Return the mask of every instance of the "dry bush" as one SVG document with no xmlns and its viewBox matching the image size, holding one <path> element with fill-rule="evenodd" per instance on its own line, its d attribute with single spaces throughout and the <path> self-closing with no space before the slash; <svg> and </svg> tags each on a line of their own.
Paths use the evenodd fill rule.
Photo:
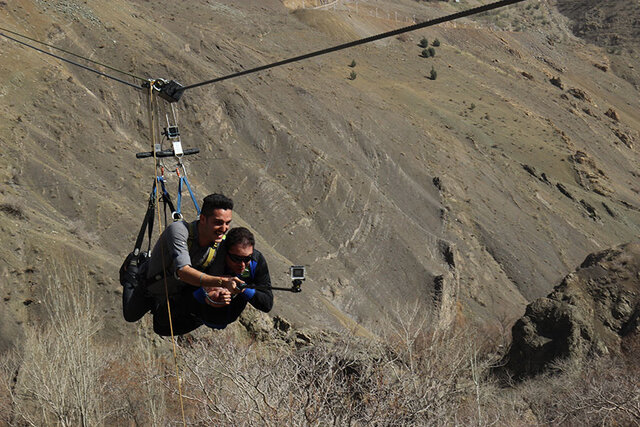
<svg viewBox="0 0 640 427">
<path fill-rule="evenodd" d="M 7 356 L 8 355 L 2 355 L 5 356 L 0 359 L 0 425 L 14 425 L 13 418 L 14 418 L 13 407 L 11 397 L 15 383 L 17 368 L 15 359 Z"/>
<path fill-rule="evenodd" d="M 619 358 L 601 357 L 580 363 L 570 361 L 558 362 L 555 367 L 556 373 L 529 380 L 518 386 L 518 393 L 530 406 L 539 421 L 545 423 L 572 425 L 598 425 L 602 426 L 625 425 L 640 425 L 640 390 L 638 362 L 633 360 L 634 367 Z"/>
<path fill-rule="evenodd" d="M 447 328 L 439 326 L 437 320 L 417 304 L 395 311 L 402 313 L 395 320 L 391 320 L 392 331 L 385 338 L 388 356 L 388 364 L 394 368 L 393 380 L 390 384 L 389 394 L 399 403 L 395 406 L 400 410 L 387 409 L 385 423 L 418 424 L 430 425 L 437 424 L 469 424 L 486 425 L 485 407 L 490 397 L 485 391 L 490 367 L 495 361 L 493 357 L 482 356 L 478 349 L 478 337 L 463 328 Z"/>
<path fill-rule="evenodd" d="M 352 336 L 338 337 L 298 349 L 275 345 L 244 344 L 225 331 L 182 347 L 184 392 L 188 424 L 202 425 L 221 424 L 230 425 L 339 425 L 368 424 L 381 425 L 486 424 L 482 407 L 488 398 L 484 388 L 488 362 L 479 358 L 473 340 L 462 334 L 431 327 L 430 319 L 416 310 L 399 317 L 388 337 L 378 341 L 358 339 Z M 165 378 L 166 386 L 175 388 L 175 378 Z"/>
<path fill-rule="evenodd" d="M 567 363 L 559 364 L 555 375 L 541 376 L 507 388 L 495 384 L 488 371 L 494 361 L 490 347 L 500 342 L 465 332 L 460 328 L 444 329 L 418 305 L 402 309 L 384 323 L 389 327 L 378 340 L 360 339 L 350 335 L 316 337 L 313 344 L 296 349 L 286 341 L 254 342 L 237 335 L 238 327 L 179 341 L 181 382 L 188 425 L 278 426 L 283 425 L 502 425 L 509 426 L 551 424 L 578 425 L 640 425 L 640 365 L 636 348 L 630 348 L 628 360 L 599 359 L 580 365 Z M 154 342 L 144 337 L 128 341 L 127 353 L 96 341 L 96 334 L 101 325 L 88 278 L 64 269 L 56 269 L 48 285 L 45 304 L 48 317 L 45 325 L 26 328 L 24 348 L 0 359 L 0 425 L 161 425 L 182 424 L 173 359 L 163 348 L 154 348 Z"/>
<path fill-rule="evenodd" d="M 53 266 L 43 297 L 46 317 L 42 323 L 25 327 L 25 338 L 20 347 L 0 357 L 0 425 L 119 425 L 129 422 L 139 425 L 168 425 L 168 415 L 172 410 L 166 403 L 167 388 L 164 383 L 166 376 L 163 372 L 172 365 L 159 356 L 148 337 L 129 340 L 123 346 L 103 343 L 96 336 L 103 325 L 92 291 L 92 279 L 73 268 Z"/>
<path fill-rule="evenodd" d="M 186 404 L 188 424 L 209 425 L 221 424 L 230 425 L 265 425 L 300 424 L 300 419 L 295 416 L 292 420 L 286 413 L 292 402 L 290 396 L 295 368 L 287 363 L 289 359 L 289 350 L 278 348 L 260 348 L 250 345 L 243 345 L 238 342 L 225 331 L 209 339 L 200 340 L 183 349 L 183 369 L 182 376 L 184 399 Z M 165 380 L 168 387 L 175 388 L 176 381 L 171 376 Z"/>
<path fill-rule="evenodd" d="M 119 409 L 104 398 L 108 393 L 107 384 L 101 380 L 101 376 L 116 353 L 100 346 L 95 340 L 95 335 L 102 326 L 94 302 L 89 278 L 67 268 L 57 268 L 53 267 L 46 288 L 44 303 L 48 317 L 43 327 L 38 325 L 25 328 L 25 339 L 21 351 L 15 350 L 4 358 L 4 382 L 9 381 L 9 387 L 5 389 L 9 396 L 11 419 L 9 423 L 35 425 L 99 425 L 112 413 Z"/>
<path fill-rule="evenodd" d="M 164 382 L 166 376 L 163 372 L 171 366 L 164 358 L 158 356 L 151 342 L 148 337 L 138 336 L 134 343 L 121 352 L 122 357 L 112 361 L 102 377 L 103 381 L 110 385 L 110 395 L 121 403 L 121 409 L 106 420 L 106 425 L 121 425 L 123 420 L 131 421 L 134 425 L 147 426 L 163 426 L 168 424 L 167 389 Z"/>
</svg>

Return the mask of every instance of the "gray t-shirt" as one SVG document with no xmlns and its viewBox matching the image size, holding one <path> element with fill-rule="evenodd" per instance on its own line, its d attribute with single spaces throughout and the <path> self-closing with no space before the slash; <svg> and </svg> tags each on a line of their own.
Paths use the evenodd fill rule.
<svg viewBox="0 0 640 427">
<path fill-rule="evenodd" d="M 174 222 L 167 227 L 156 243 L 151 253 L 147 276 L 149 281 L 148 292 L 152 295 L 165 295 L 165 287 L 163 271 L 167 271 L 167 287 L 170 295 L 176 294 L 185 286 L 191 286 L 179 280 L 176 273 L 181 268 L 187 265 L 199 269 L 211 250 L 216 251 L 213 246 L 199 246 L 197 220 L 190 225 L 184 221 Z M 189 226 L 192 230 L 192 236 L 189 240 Z"/>
</svg>

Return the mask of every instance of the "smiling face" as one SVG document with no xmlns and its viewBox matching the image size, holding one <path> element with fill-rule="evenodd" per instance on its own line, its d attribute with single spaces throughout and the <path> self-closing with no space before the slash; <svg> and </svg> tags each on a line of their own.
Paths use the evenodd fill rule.
<svg viewBox="0 0 640 427">
<path fill-rule="evenodd" d="M 250 245 L 235 244 L 228 251 L 225 259 L 227 267 L 235 274 L 238 275 L 242 273 L 249 265 L 254 248 Z"/>
<path fill-rule="evenodd" d="M 228 209 L 214 209 L 211 215 L 207 216 L 201 215 L 199 222 L 199 242 L 201 246 L 205 246 L 215 242 L 219 244 L 222 240 L 225 233 L 229 230 L 229 226 L 232 219 L 232 210 Z"/>
</svg>

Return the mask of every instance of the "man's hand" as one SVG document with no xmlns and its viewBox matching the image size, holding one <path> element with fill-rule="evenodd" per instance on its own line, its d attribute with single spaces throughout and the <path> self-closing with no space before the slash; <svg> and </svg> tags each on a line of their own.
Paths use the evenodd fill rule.
<svg viewBox="0 0 640 427">
<path fill-rule="evenodd" d="M 241 280 L 234 277 L 214 276 L 206 274 L 188 265 L 177 270 L 177 274 L 181 281 L 193 286 L 205 288 L 206 291 L 216 288 L 226 288 L 233 294 L 237 294 L 242 292 L 241 286 L 244 282 Z"/>
<path fill-rule="evenodd" d="M 208 287 L 204 289 L 207 295 L 207 299 L 206 297 L 205 300 L 207 304 L 214 307 L 218 307 L 224 305 L 228 305 L 231 301 L 231 293 L 228 289 L 220 287 Z"/>
<path fill-rule="evenodd" d="M 244 289 L 242 287 L 245 283 L 241 280 L 236 277 L 226 277 L 222 282 L 222 286 L 223 286 L 230 291 L 233 295 L 237 294 L 242 293 Z"/>
</svg>

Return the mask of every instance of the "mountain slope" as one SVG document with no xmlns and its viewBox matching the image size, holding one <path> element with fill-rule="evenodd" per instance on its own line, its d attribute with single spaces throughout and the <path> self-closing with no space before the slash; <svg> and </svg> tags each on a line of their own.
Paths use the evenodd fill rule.
<svg viewBox="0 0 640 427">
<path fill-rule="evenodd" d="M 385 323 L 383 315 L 412 300 L 440 310 L 442 321 L 450 321 L 454 315 L 489 327 L 521 315 L 527 301 L 543 296 L 590 252 L 630 240 L 640 233 L 638 90 L 614 73 L 596 67 L 609 59 L 606 51 L 570 34 L 570 24 L 551 3 L 539 2 L 539 9 L 555 19 L 513 32 L 496 29 L 491 16 L 446 25 L 187 92 L 177 107 L 184 146 L 201 148 L 201 154 L 188 160 L 190 179 L 200 197 L 219 190 L 237 200 L 236 223 L 249 225 L 258 235 L 258 246 L 269 261 L 274 282 L 286 285 L 288 264 L 308 264 L 309 278 L 301 295 L 278 294 L 274 311 L 301 325 L 353 329 L 360 325 L 375 331 Z M 9 341 L 37 311 L 51 262 L 71 264 L 88 273 L 87 286 L 97 286 L 111 334 L 126 334 L 136 328 L 121 321 L 116 269 L 134 241 L 154 175 L 150 160 L 135 160 L 133 153 L 148 150 L 149 140 L 145 94 L 2 39 L 0 74 L 5 82 L 0 100 L 1 191 L 0 206 L 3 312 L 17 313 L 3 334 Z M 393 27 L 396 23 L 342 10 L 289 11 L 280 1 L 250 2 L 202 1 L 181 6 L 167 1 L 94 3 L 22 1 L 0 5 L 2 26 L 143 76 L 169 78 L 188 84 L 324 47 Z M 427 18 L 474 4 L 422 4 L 399 0 L 388 4 Z M 423 59 L 417 44 L 422 37 L 441 40 L 435 58 Z M 531 16 L 525 5 L 509 10 L 510 16 Z M 349 81 L 350 61 L 356 60 L 357 79 Z M 439 72 L 436 80 L 427 79 L 432 66 Z M 559 76 L 563 89 L 549 82 Z"/>
</svg>

